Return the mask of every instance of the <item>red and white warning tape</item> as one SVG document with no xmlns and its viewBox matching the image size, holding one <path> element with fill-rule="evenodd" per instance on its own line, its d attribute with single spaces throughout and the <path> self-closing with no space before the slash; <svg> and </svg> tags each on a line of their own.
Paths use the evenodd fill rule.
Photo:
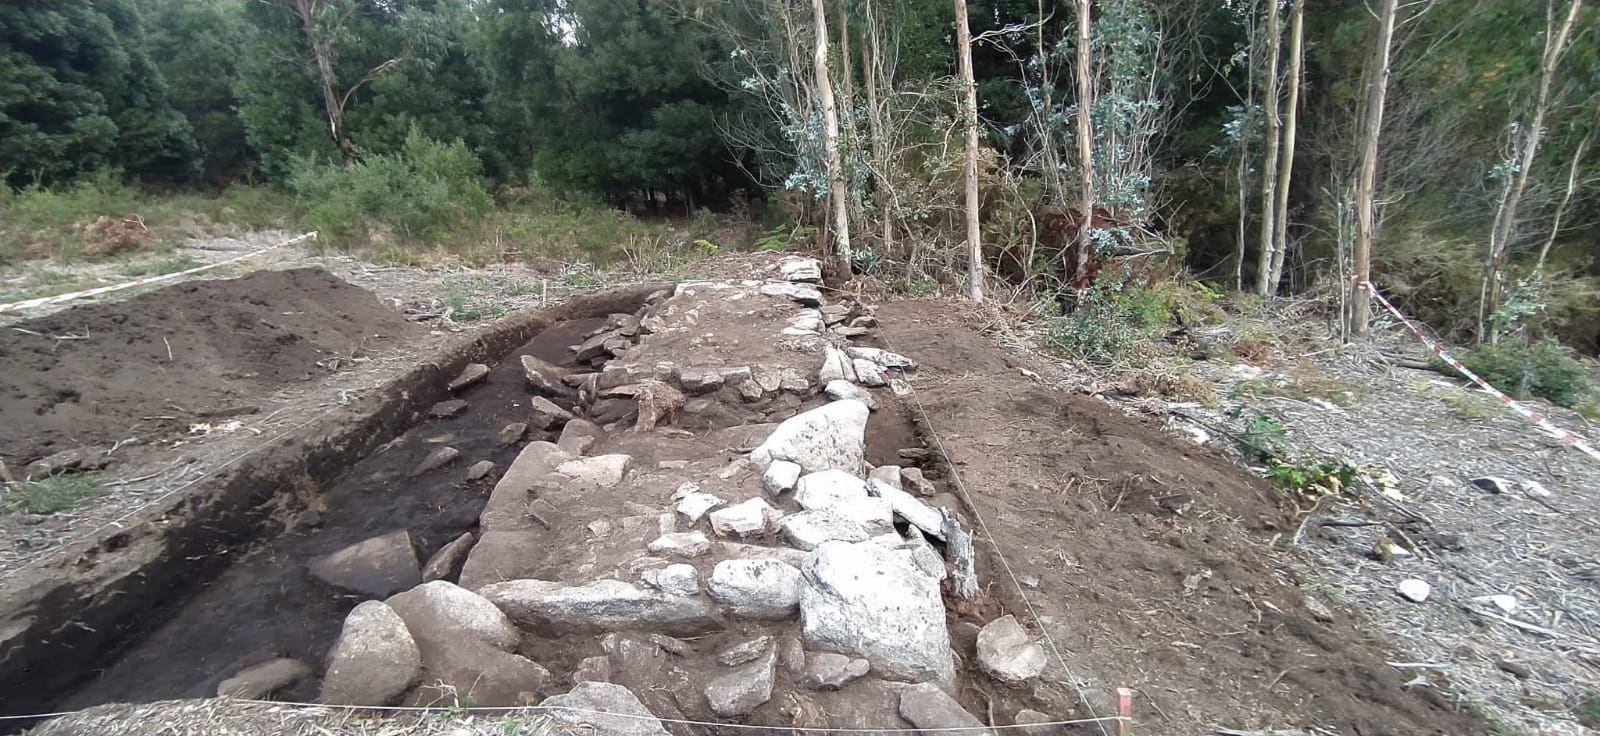
<svg viewBox="0 0 1600 736">
<path fill-rule="evenodd" d="M 1373 299 L 1401 322 L 1438 357 L 1464 376 L 1539 428 L 1565 444 L 1574 448 L 1596 460 L 1600 460 L 1600 452 L 1577 435 L 1550 422 L 1548 418 L 1530 409 L 1502 392 L 1474 373 L 1446 351 L 1441 345 L 1424 334 L 1413 321 L 1409 319 L 1387 300 L 1370 282 L 1363 281 L 1359 284 Z"/>
<path fill-rule="evenodd" d="M 59 295 L 32 299 L 6 304 L 0 304 L 0 313 L 16 311 L 89 297 L 160 282 L 198 273 L 258 256 L 265 253 L 307 240 L 316 239 L 319 233 L 313 231 L 265 248 L 240 255 L 236 257 L 180 271 L 143 278 L 128 282 Z"/>
</svg>

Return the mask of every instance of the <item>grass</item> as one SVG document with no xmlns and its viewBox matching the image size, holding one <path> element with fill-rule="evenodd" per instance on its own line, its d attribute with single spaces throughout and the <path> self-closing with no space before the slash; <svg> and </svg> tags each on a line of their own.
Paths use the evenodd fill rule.
<svg viewBox="0 0 1600 736">
<path fill-rule="evenodd" d="M 139 277 L 165 275 L 193 268 L 200 265 L 199 261 L 187 254 L 176 254 L 154 260 L 131 263 L 123 269 L 123 274 L 129 277 Z"/>
<path fill-rule="evenodd" d="M 71 509 L 97 494 L 101 486 L 98 473 L 62 473 L 35 480 L 25 481 L 6 488 L 0 494 L 0 513 L 17 513 L 47 515 Z"/>
<path fill-rule="evenodd" d="M 292 201 L 284 194 L 262 187 L 235 186 L 220 192 L 156 192 L 125 184 L 114 174 L 107 173 L 69 187 L 46 189 L 36 187 L 15 191 L 0 187 L 0 248 L 0 267 L 48 257 L 67 264 L 83 260 L 95 239 L 80 228 L 102 216 L 117 219 L 134 215 L 149 229 L 144 242 L 158 248 L 191 237 L 203 237 L 244 230 L 291 226 L 294 222 Z"/>
<path fill-rule="evenodd" d="M 1499 403 L 1470 393 L 1453 393 L 1440 398 L 1457 417 L 1466 420 L 1483 420 L 1492 419 L 1501 412 Z"/>
<path fill-rule="evenodd" d="M 1600 729 L 1600 694 L 1590 690 L 1584 694 L 1573 709 L 1573 713 L 1579 723 L 1587 728 Z"/>
</svg>

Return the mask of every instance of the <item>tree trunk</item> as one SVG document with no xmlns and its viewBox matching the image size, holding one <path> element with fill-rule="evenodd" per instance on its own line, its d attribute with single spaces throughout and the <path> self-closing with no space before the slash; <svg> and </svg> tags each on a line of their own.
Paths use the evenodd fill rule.
<svg viewBox="0 0 1600 736">
<path fill-rule="evenodd" d="M 1279 79 L 1281 36 L 1280 9 L 1278 0 L 1268 0 L 1265 41 L 1267 57 L 1263 82 L 1263 105 L 1265 128 L 1265 153 L 1262 171 L 1261 196 L 1262 205 L 1255 291 L 1262 296 L 1268 296 L 1275 242 L 1277 189 L 1280 185 L 1279 157 L 1281 141 L 1281 122 L 1280 111 L 1281 99 Z"/>
<path fill-rule="evenodd" d="M 1368 91 L 1356 195 L 1357 229 L 1352 261 L 1353 280 L 1350 285 L 1348 334 L 1357 337 L 1365 336 L 1369 317 L 1370 298 L 1362 287 L 1370 278 L 1370 266 L 1375 214 L 1375 188 L 1377 161 L 1390 68 L 1390 55 L 1398 0 L 1383 0 L 1379 16 L 1379 31 L 1374 53 L 1373 74 Z"/>
<path fill-rule="evenodd" d="M 1276 294 L 1280 285 L 1287 252 L 1288 205 L 1296 148 L 1297 117 L 1303 62 L 1303 27 L 1305 0 L 1297 0 L 1291 10 L 1288 89 L 1283 130 L 1283 140 L 1280 164 L 1276 185 L 1276 211 L 1274 215 L 1275 230 L 1272 241 L 1272 254 L 1266 294 Z"/>
<path fill-rule="evenodd" d="M 814 68 L 824 124 L 824 147 L 830 195 L 830 208 L 835 230 L 835 251 L 847 260 L 853 256 L 850 240 L 847 193 L 841 158 L 839 139 L 839 120 L 828 70 L 828 28 L 824 0 L 812 0 L 813 20 L 815 32 Z"/>
<path fill-rule="evenodd" d="M 888 177 L 889 160 L 887 134 L 879 105 L 877 86 L 881 63 L 876 11 L 872 0 L 867 0 L 865 10 L 867 29 L 867 37 L 862 44 L 863 70 L 867 100 L 867 115 L 878 190 L 882 230 L 881 247 L 886 254 L 892 252 L 894 240 L 894 212 L 891 187 Z"/>
<path fill-rule="evenodd" d="M 343 123 L 343 107 L 337 86 L 330 48 L 317 28 L 316 13 L 322 4 L 321 0 L 293 0 L 292 8 L 299 19 L 318 73 L 318 80 L 331 137 L 348 164 L 351 158 L 351 149 L 345 134 Z"/>
<path fill-rule="evenodd" d="M 971 53 L 971 42 L 966 0 L 954 0 L 959 77 L 962 88 L 962 103 L 965 133 L 964 174 L 969 276 L 968 283 L 968 296 L 975 301 L 983 300 L 983 280 L 978 181 L 978 147 L 976 95 Z"/>
<path fill-rule="evenodd" d="M 1092 129 L 1090 113 L 1093 101 L 1091 58 L 1091 0 L 1076 0 L 1077 16 L 1077 51 L 1076 55 L 1077 111 L 1076 117 L 1079 161 L 1081 170 L 1081 222 L 1076 241 L 1076 259 L 1074 277 L 1078 292 L 1075 296 L 1074 305 L 1081 303 L 1082 293 L 1088 286 L 1089 265 L 1094 246 L 1091 235 L 1094 203 L 1094 169 L 1092 153 Z"/>
<path fill-rule="evenodd" d="M 1580 164 L 1583 159 L 1591 140 L 1591 136 L 1586 136 L 1580 142 L 1571 161 L 1568 179 L 1563 197 L 1553 215 L 1553 221 L 1549 235 L 1541 248 L 1536 262 L 1535 273 L 1542 276 L 1551 248 L 1558 236 L 1564 215 L 1578 187 L 1578 177 Z"/>
<path fill-rule="evenodd" d="M 1515 235 L 1517 211 L 1526 188 L 1542 137 L 1552 83 L 1567 45 L 1573 25 L 1581 10 L 1582 0 L 1569 0 L 1567 13 L 1558 31 L 1554 29 L 1553 6 L 1548 10 L 1546 39 L 1540 66 L 1540 80 L 1532 119 L 1519 146 L 1518 166 L 1511 186 L 1507 191 L 1491 238 L 1481 283 L 1478 340 L 1485 339 L 1489 319 L 1500 306 L 1502 294 L 1502 275 L 1512 239 Z"/>
</svg>

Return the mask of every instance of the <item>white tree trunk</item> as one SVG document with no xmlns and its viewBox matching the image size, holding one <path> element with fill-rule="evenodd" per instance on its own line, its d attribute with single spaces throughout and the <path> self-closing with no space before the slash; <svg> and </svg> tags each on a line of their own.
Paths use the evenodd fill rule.
<svg viewBox="0 0 1600 736">
<path fill-rule="evenodd" d="M 1373 64 L 1373 74 L 1368 91 L 1366 115 L 1362 138 L 1362 147 L 1356 191 L 1357 228 L 1352 260 L 1352 282 L 1349 286 L 1348 334 L 1357 337 L 1365 336 L 1369 319 L 1370 299 L 1360 286 L 1370 279 L 1371 248 L 1374 233 L 1376 169 L 1388 82 L 1390 77 L 1390 55 L 1398 0 L 1383 0 L 1379 16 L 1379 29 Z"/>
<path fill-rule="evenodd" d="M 838 254 L 848 259 L 852 254 L 850 239 L 848 198 L 839 141 L 839 120 L 828 69 L 828 27 L 824 0 L 812 0 L 813 18 L 815 33 L 814 68 L 824 124 L 824 151 L 829 182 L 830 208 L 835 230 L 835 249 Z"/>
<path fill-rule="evenodd" d="M 1276 204 L 1279 181 L 1279 155 L 1281 142 L 1280 91 L 1279 77 L 1281 38 L 1280 9 L 1278 0 L 1267 0 L 1267 18 L 1265 38 L 1267 58 L 1264 68 L 1263 108 L 1265 121 L 1265 153 L 1262 172 L 1261 197 L 1262 218 L 1260 230 L 1255 292 L 1264 296 L 1268 296 L 1276 229 Z"/>
<path fill-rule="evenodd" d="M 1276 185 L 1276 210 L 1274 216 L 1275 229 L 1272 241 L 1272 256 L 1266 294 L 1276 294 L 1280 285 L 1287 252 L 1287 232 L 1289 195 L 1296 149 L 1297 118 L 1303 61 L 1303 27 L 1305 0 L 1296 0 L 1291 12 L 1288 89 L 1282 136 L 1283 140 L 1280 164 Z"/>
<path fill-rule="evenodd" d="M 1073 285 L 1077 290 L 1074 304 L 1081 303 L 1082 293 L 1089 285 L 1089 264 L 1094 246 L 1091 235 L 1094 204 L 1094 167 L 1093 162 L 1091 109 L 1093 102 L 1091 39 L 1092 0 L 1076 0 L 1077 16 L 1077 52 L 1076 56 L 1077 112 L 1076 117 L 1079 161 L 1081 172 L 1081 221 L 1076 244 L 1076 259 Z"/>
<path fill-rule="evenodd" d="M 977 105 L 966 0 L 954 0 L 955 20 L 957 39 L 958 68 L 962 87 L 963 113 L 965 133 L 965 150 L 964 161 L 966 228 L 969 276 L 968 281 L 968 296 L 975 301 L 983 300 L 983 270 L 980 221 L 980 207 L 978 183 L 978 156 Z"/>
<path fill-rule="evenodd" d="M 874 163 L 874 172 L 877 182 L 882 232 L 881 237 L 881 248 L 885 253 L 892 252 L 894 244 L 894 212 L 891 185 L 888 176 L 889 164 L 887 132 L 882 111 L 879 106 L 878 83 L 880 74 L 881 54 L 877 12 L 872 0 L 867 0 L 865 7 L 867 33 L 862 45 L 863 75 L 865 86 L 868 124 Z"/>
</svg>

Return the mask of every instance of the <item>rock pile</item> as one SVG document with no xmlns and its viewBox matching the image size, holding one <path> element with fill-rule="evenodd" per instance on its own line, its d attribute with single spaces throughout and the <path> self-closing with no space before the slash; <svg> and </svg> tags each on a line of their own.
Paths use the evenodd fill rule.
<svg viewBox="0 0 1600 736">
<path fill-rule="evenodd" d="M 915 467 L 869 467 L 864 450 L 871 412 L 909 390 L 915 363 L 904 355 L 849 343 L 876 323 L 856 304 L 828 304 L 815 259 L 786 258 L 775 266 L 783 280 L 769 283 L 682 284 L 636 313 L 614 315 L 572 348 L 574 362 L 591 370 L 574 372 L 531 356 L 520 357 L 532 400 L 525 424 L 499 431 L 499 442 L 522 443 L 529 432 L 541 433 L 498 475 L 477 526 L 419 564 L 415 544 L 402 530 L 333 553 L 312 570 L 329 584 L 372 598 L 353 609 L 322 673 L 323 702 L 368 705 L 469 701 L 482 707 L 540 703 L 572 710 L 553 715 L 609 733 L 666 734 L 653 716 L 719 718 L 840 728 L 984 728 L 959 702 L 961 665 L 953 648 L 944 595 L 960 591 L 951 578 L 970 564 L 970 541 L 956 522 L 956 510 L 934 500 L 935 487 Z M 986 625 L 977 635 L 977 670 L 997 683 L 1018 684 L 1041 676 L 1045 653 L 1010 615 Z M 744 305 L 771 330 L 734 348 L 714 343 L 729 304 Z M 674 427 L 683 416 L 734 418 L 705 436 Z M 732 463 L 715 450 L 670 460 L 662 447 L 727 446 Z M 488 372 L 471 367 L 451 383 L 465 389 Z M 551 658 L 538 642 L 558 641 L 576 655 Z M 795 702 L 826 703 L 825 714 L 790 711 Z M 765 351 L 749 364 L 728 365 L 741 349 Z M 749 424 L 754 411 L 784 414 L 773 424 Z M 946 559 L 965 540 L 968 560 Z M 676 360 L 651 360 L 653 349 Z"/>
</svg>

